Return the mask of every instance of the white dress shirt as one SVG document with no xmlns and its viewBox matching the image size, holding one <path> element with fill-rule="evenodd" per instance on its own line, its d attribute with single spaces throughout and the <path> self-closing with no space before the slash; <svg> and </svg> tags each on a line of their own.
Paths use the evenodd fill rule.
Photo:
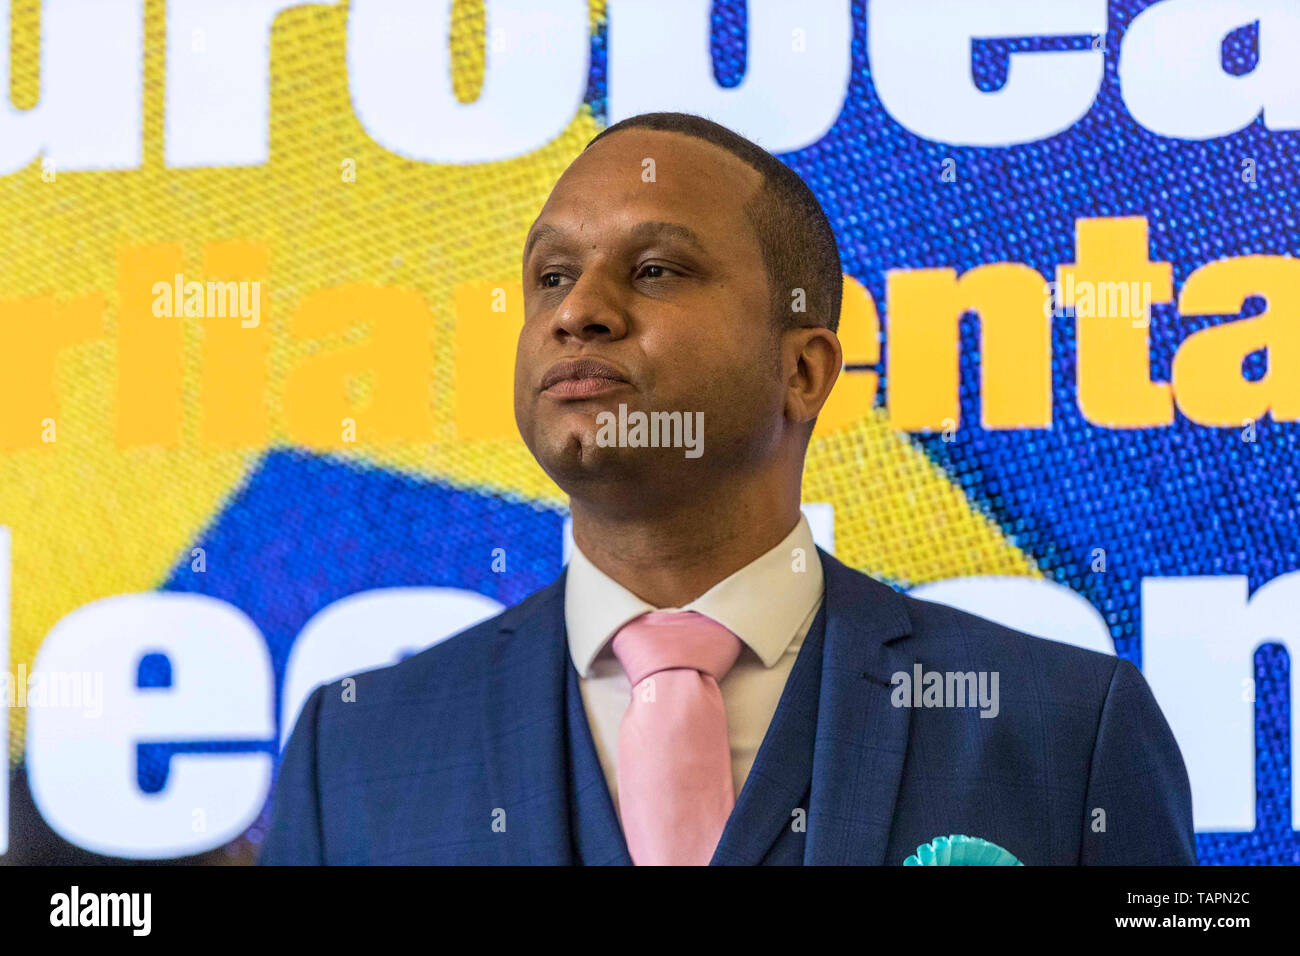
<svg viewBox="0 0 1300 956">
<path fill-rule="evenodd" d="M 736 663 L 719 685 L 726 712 L 735 793 L 738 797 L 773 716 L 799 650 L 821 604 L 824 587 L 822 567 L 807 520 L 801 514 L 799 522 L 779 544 L 681 608 L 657 609 L 600 571 L 574 543 L 565 584 L 565 615 L 570 656 L 580 677 L 581 695 L 598 757 L 617 811 L 617 744 L 620 724 L 632 696 L 629 680 L 609 645 L 614 635 L 628 621 L 652 610 L 692 610 L 713 618 L 737 635 L 744 644 Z"/>
</svg>

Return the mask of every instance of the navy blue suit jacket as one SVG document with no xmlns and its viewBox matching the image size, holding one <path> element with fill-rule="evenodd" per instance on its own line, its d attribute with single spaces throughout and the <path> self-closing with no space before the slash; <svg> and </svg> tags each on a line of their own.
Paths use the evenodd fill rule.
<svg viewBox="0 0 1300 956">
<path fill-rule="evenodd" d="M 934 837 L 960 833 L 993 841 L 1029 865 L 1120 864 L 1196 864 L 1189 784 L 1178 746 L 1139 670 L 1125 660 L 1022 634 L 979 617 L 899 593 L 819 551 L 825 573 L 825 600 L 799 653 L 774 717 L 713 857 L 714 864 L 897 864 Z M 396 665 L 356 676 L 355 699 L 346 701 L 340 681 L 321 686 L 310 696 L 285 749 L 261 862 L 272 864 L 629 864 L 630 860 L 590 734 L 566 644 L 564 576 L 510 609 Z M 919 663 L 925 671 L 999 673 L 998 716 L 981 718 L 979 707 L 897 707 L 893 676 Z"/>
</svg>

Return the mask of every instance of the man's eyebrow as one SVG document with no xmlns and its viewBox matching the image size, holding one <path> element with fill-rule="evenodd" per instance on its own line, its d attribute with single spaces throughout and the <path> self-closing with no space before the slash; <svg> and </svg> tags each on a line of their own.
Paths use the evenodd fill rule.
<svg viewBox="0 0 1300 956">
<path fill-rule="evenodd" d="M 674 239 L 683 241 L 694 246 L 702 252 L 707 251 L 704 241 L 697 233 L 685 225 L 663 221 L 644 221 L 629 229 L 629 237 L 640 242 L 655 239 Z M 524 259 L 527 259 L 534 247 L 541 241 L 564 242 L 568 237 L 568 233 L 553 225 L 544 223 L 535 227 L 527 238 L 524 251 Z"/>
<path fill-rule="evenodd" d="M 632 237 L 638 240 L 661 239 L 677 239 L 693 245 L 702 251 L 706 251 L 705 243 L 698 234 L 689 228 L 681 224 L 659 221 L 641 222 L 630 230 Z"/>
<path fill-rule="evenodd" d="M 543 240 L 554 241 L 562 241 L 565 235 L 563 231 L 552 225 L 544 223 L 536 226 L 530 233 L 526 241 L 523 257 L 526 260 L 537 243 Z"/>
</svg>

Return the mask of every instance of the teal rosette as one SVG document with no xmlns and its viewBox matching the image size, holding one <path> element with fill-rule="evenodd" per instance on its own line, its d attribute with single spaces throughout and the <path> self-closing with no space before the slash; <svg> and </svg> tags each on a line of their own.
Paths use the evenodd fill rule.
<svg viewBox="0 0 1300 956">
<path fill-rule="evenodd" d="M 1023 866 L 1016 857 L 1002 847 L 981 838 L 960 835 L 939 836 L 929 843 L 919 846 L 916 852 L 904 860 L 903 866 Z"/>
</svg>

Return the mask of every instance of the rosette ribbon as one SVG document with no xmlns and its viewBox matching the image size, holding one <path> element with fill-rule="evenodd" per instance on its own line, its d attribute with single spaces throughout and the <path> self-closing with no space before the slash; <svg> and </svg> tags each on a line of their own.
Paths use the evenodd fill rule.
<svg viewBox="0 0 1300 956">
<path fill-rule="evenodd" d="M 981 838 L 959 835 L 939 836 L 927 844 L 919 846 L 914 854 L 904 859 L 903 866 L 1023 866 L 1016 857 L 1002 847 Z"/>
</svg>

